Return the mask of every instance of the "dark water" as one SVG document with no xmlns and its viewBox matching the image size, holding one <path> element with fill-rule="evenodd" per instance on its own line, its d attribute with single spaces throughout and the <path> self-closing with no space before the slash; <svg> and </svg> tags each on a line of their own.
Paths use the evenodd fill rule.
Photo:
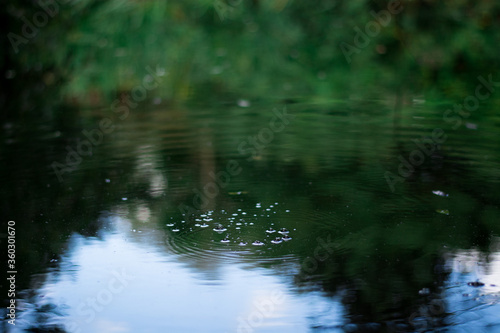
<svg viewBox="0 0 500 333">
<path fill-rule="evenodd" d="M 315 1 L 259 0 L 37 1 L 13 0 L 0 8 L 4 40 L 0 49 L 0 194 L 2 262 L 0 331 L 89 333 L 128 332 L 273 332 L 500 332 L 500 90 L 499 57 L 500 5 L 493 1 Z M 16 300 L 16 322 L 6 317 L 11 300 Z M 7 262 L 7 245 L 15 240 L 15 254 Z"/>
<path fill-rule="evenodd" d="M 17 222 L 18 316 L 14 332 L 167 332 L 416 332 L 427 330 L 453 332 L 500 332 L 500 207 L 499 117 L 463 124 L 455 130 L 442 116 L 448 105 L 429 105 L 420 100 L 409 100 L 401 114 L 383 101 L 313 104 L 235 100 L 225 106 L 181 108 L 145 101 L 122 120 L 105 109 L 81 110 L 78 118 L 68 120 L 63 130 L 30 122 L 30 132 L 19 131 L 27 123 L 13 122 L 5 124 L 2 146 L 3 186 L 13 200 L 3 202 L 4 218 Z M 434 129 L 442 129 L 447 139 L 420 149 L 414 141 L 433 134 Z M 95 134 L 101 119 L 109 116 L 114 127 L 109 133 Z M 82 132 L 93 133 L 94 146 L 81 144 L 88 139 Z M 416 163 L 400 167 L 402 159 Z M 288 233 L 277 233 L 284 227 Z"/>
</svg>

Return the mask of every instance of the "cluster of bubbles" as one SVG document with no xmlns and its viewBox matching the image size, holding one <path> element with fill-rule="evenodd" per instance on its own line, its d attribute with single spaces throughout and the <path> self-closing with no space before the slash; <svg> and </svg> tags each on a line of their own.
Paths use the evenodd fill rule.
<svg viewBox="0 0 500 333">
<path fill-rule="evenodd" d="M 247 222 L 252 216 L 246 212 L 242 211 L 242 209 L 238 209 L 237 212 L 231 214 L 227 218 L 229 224 L 226 226 L 220 223 L 214 223 L 214 211 L 209 211 L 199 216 L 199 218 L 195 218 L 195 222 L 194 227 L 199 228 L 207 228 L 211 227 L 213 231 L 219 234 L 222 234 L 228 231 L 228 228 L 234 228 L 234 230 L 241 230 L 242 226 L 246 225 L 253 226 L 255 222 Z M 278 244 L 289 241 L 293 238 L 289 234 L 289 230 L 285 228 L 281 228 L 276 230 L 271 226 L 264 232 L 269 236 L 276 233 L 276 236 L 270 242 L 273 244 Z M 262 211 L 263 212 L 260 216 L 270 217 L 270 213 L 277 213 L 271 210 L 279 203 L 275 203 Z M 166 227 L 174 227 L 170 230 L 173 232 L 178 232 L 181 230 L 172 223 L 167 223 Z M 267 244 L 262 241 L 256 240 L 251 243 L 254 246 L 262 246 Z M 223 243 L 231 243 L 231 240 L 227 234 L 220 242 Z M 234 242 L 241 246 L 245 246 L 249 244 L 242 240 L 240 241 L 234 240 Z M 261 204 L 257 203 L 255 207 L 258 209 L 262 208 Z M 221 213 L 225 215 L 229 213 L 222 209 Z M 257 218 L 258 214 L 254 214 L 253 213 L 253 218 Z M 285 212 L 289 213 L 291 211 L 287 210 Z"/>
</svg>

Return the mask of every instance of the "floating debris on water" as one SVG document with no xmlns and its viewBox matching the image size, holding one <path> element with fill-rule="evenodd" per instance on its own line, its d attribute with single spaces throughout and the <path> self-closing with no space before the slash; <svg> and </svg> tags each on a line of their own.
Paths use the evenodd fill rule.
<svg viewBox="0 0 500 333">
<path fill-rule="evenodd" d="M 472 282 L 468 282 L 467 285 L 474 287 L 481 287 L 485 285 L 485 284 L 479 281 L 476 281 Z"/>
<path fill-rule="evenodd" d="M 436 191 L 432 191 L 433 194 L 444 197 L 448 197 L 448 194 L 438 190 L 434 190 Z"/>
<path fill-rule="evenodd" d="M 430 293 L 430 292 L 429 288 L 424 288 L 418 291 L 420 292 L 417 292 L 421 295 L 429 295 Z"/>
<path fill-rule="evenodd" d="M 438 210 L 440 209 L 436 210 L 436 212 L 441 214 L 448 215 L 449 215 L 449 210 Z"/>
</svg>

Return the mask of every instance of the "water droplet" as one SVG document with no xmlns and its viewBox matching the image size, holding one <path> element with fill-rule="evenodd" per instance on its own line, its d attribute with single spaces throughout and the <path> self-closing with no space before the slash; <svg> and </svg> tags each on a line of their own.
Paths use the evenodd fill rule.
<svg viewBox="0 0 500 333">
<path fill-rule="evenodd" d="M 220 233 L 221 232 L 227 231 L 227 229 L 220 224 L 213 229 L 213 230 Z"/>
<path fill-rule="evenodd" d="M 276 237 L 275 239 L 271 241 L 271 243 L 276 244 L 278 244 L 282 242 L 282 238 L 280 237 Z"/>
<path fill-rule="evenodd" d="M 278 230 L 279 233 L 284 235 L 289 233 L 289 232 L 286 228 L 282 228 L 282 230 L 281 228 L 279 232 Z"/>
</svg>

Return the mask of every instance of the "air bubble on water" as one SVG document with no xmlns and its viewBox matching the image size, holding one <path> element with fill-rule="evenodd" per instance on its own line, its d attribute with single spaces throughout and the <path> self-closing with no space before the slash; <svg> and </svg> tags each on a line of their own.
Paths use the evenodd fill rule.
<svg viewBox="0 0 500 333">
<path fill-rule="evenodd" d="M 265 231 L 268 233 L 273 233 L 277 231 L 272 228 L 270 228 Z"/>
<path fill-rule="evenodd" d="M 237 211 L 241 211 L 243 209 L 237 209 Z"/>
<path fill-rule="evenodd" d="M 226 229 L 228 228 L 223 227 L 220 223 L 217 227 L 213 228 L 213 230 L 220 233 L 228 230 Z"/>
<path fill-rule="evenodd" d="M 168 227 L 172 227 L 175 225 L 173 223 L 169 223 L 165 225 Z"/>
<path fill-rule="evenodd" d="M 198 223 L 197 222 L 194 226 L 198 227 L 202 226 Z"/>
<path fill-rule="evenodd" d="M 264 244 L 264 243 L 258 240 L 257 240 L 253 242 L 252 245 L 259 246 L 265 245 Z"/>
<path fill-rule="evenodd" d="M 134 232 L 136 232 L 136 229 L 131 230 Z"/>
<path fill-rule="evenodd" d="M 223 239 L 220 241 L 223 243 L 229 243 L 230 241 L 227 237 Z"/>
<path fill-rule="evenodd" d="M 209 226 L 208 224 L 204 223 L 201 225 L 200 226 L 200 227 L 205 228 Z"/>
<path fill-rule="evenodd" d="M 285 235 L 283 234 L 287 234 L 290 232 L 285 228 L 283 228 L 278 231 L 279 233 Z"/>
<path fill-rule="evenodd" d="M 110 179 L 105 179 L 106 184 L 107 183 L 110 183 Z"/>
<path fill-rule="evenodd" d="M 285 210 L 285 212 L 290 212 L 290 210 Z"/>
<path fill-rule="evenodd" d="M 246 212 L 242 212 L 242 215 L 246 215 L 247 213 Z"/>
<path fill-rule="evenodd" d="M 252 222 L 250 222 L 249 225 L 254 225 L 254 223 Z"/>
<path fill-rule="evenodd" d="M 178 232 L 181 230 L 177 228 L 175 228 L 171 230 L 173 231 L 171 232 Z"/>
<path fill-rule="evenodd" d="M 241 228 L 242 227 L 237 227 L 234 229 L 240 230 Z"/>
<path fill-rule="evenodd" d="M 234 216 L 238 216 L 238 214 L 236 213 L 231 214 Z"/>
<path fill-rule="evenodd" d="M 268 208 L 267 207 L 266 211 L 270 211 L 272 209 Z"/>
<path fill-rule="evenodd" d="M 129 199 L 127 197 L 123 197 L 122 200 L 125 201 Z"/>
<path fill-rule="evenodd" d="M 241 246 L 245 246 L 248 244 L 246 242 L 242 241 L 238 244 Z"/>
<path fill-rule="evenodd" d="M 276 237 L 275 239 L 271 241 L 271 243 L 276 244 L 282 243 L 282 238 L 280 237 Z"/>
<path fill-rule="evenodd" d="M 281 238 L 285 241 L 288 241 L 292 239 L 289 235 L 285 235 Z"/>
</svg>

